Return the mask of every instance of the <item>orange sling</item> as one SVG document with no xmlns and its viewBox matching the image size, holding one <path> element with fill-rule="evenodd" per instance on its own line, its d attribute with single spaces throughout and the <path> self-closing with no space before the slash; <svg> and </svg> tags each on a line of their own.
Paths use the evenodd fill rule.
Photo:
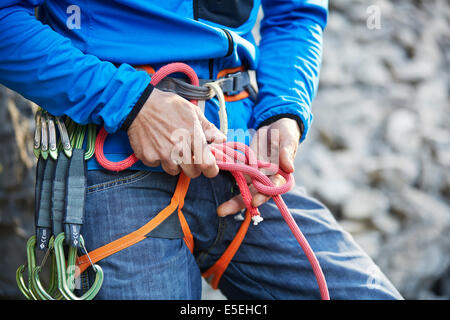
<svg viewBox="0 0 450 320">
<path fill-rule="evenodd" d="M 80 274 L 90 266 L 91 262 L 95 263 L 119 251 L 129 247 L 145 239 L 147 234 L 149 233 L 159 225 L 174 212 L 178 209 L 178 213 L 182 229 L 185 235 L 184 240 L 189 249 L 193 252 L 193 238 L 188 225 L 183 215 L 181 210 L 184 204 L 184 199 L 188 189 L 190 181 L 188 177 L 181 173 L 173 196 L 169 205 L 159 212 L 155 217 L 142 227 L 122 237 L 94 250 L 82 256 L 77 259 L 77 265 L 80 269 Z"/>
</svg>

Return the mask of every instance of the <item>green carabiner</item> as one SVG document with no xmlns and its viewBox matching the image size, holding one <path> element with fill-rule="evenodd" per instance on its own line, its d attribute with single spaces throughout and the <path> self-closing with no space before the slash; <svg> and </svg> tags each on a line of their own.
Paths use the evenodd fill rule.
<svg viewBox="0 0 450 320">
<path fill-rule="evenodd" d="M 58 157 L 57 142 L 56 129 L 55 120 L 54 116 L 49 113 L 45 113 L 45 120 L 47 121 L 48 133 L 48 150 L 50 157 L 52 157 L 55 161 Z"/>
<path fill-rule="evenodd" d="M 69 137 L 70 144 L 75 148 L 79 149 L 83 147 L 85 136 L 86 138 L 85 160 L 91 159 L 95 152 L 95 143 L 97 131 L 97 126 L 94 124 L 89 124 L 86 126 L 79 125 L 69 118 L 66 118 L 66 123 L 65 123 Z"/>
<path fill-rule="evenodd" d="M 71 145 L 69 136 L 68 131 L 65 124 L 60 117 L 54 117 L 57 126 L 60 134 L 60 140 L 58 146 L 58 150 L 63 150 L 63 151 L 67 157 L 68 158 L 70 158 L 72 154 L 72 145 Z"/>
<path fill-rule="evenodd" d="M 28 300 L 37 300 L 37 294 L 33 291 L 32 282 L 31 284 L 32 273 L 36 265 L 35 247 L 36 245 L 36 236 L 34 235 L 29 238 L 26 246 L 27 258 L 27 262 L 23 265 L 19 266 L 16 272 L 16 279 L 19 289 L 24 295 Z M 23 278 L 23 274 L 28 267 L 28 286 Z"/>
<path fill-rule="evenodd" d="M 57 280 L 57 272 L 55 255 L 52 251 L 54 246 L 54 237 L 51 237 L 49 244 L 49 247 L 40 265 L 35 267 L 32 271 L 31 283 L 32 283 L 33 292 L 35 292 L 41 300 L 50 300 L 61 299 L 62 297 L 61 293 L 58 291 Z M 47 258 L 51 253 L 52 257 L 50 275 L 50 281 L 48 289 L 44 289 L 39 277 L 41 270 L 47 259 Z"/>
<path fill-rule="evenodd" d="M 42 122 L 42 110 L 43 109 L 39 108 L 35 115 L 35 127 L 34 140 L 33 151 L 35 155 L 35 156 L 38 160 L 41 154 L 41 148 Z"/>
<path fill-rule="evenodd" d="M 95 124 L 88 124 L 87 127 L 87 132 L 88 130 L 87 136 L 87 140 L 85 154 L 85 160 L 89 160 L 94 155 L 95 149 L 95 142 L 96 138 L 97 128 Z"/>
<path fill-rule="evenodd" d="M 101 288 L 103 281 L 103 270 L 97 264 L 93 264 L 94 271 L 96 272 L 96 276 L 94 282 L 87 292 L 80 297 L 77 296 L 72 292 L 74 288 L 74 282 L 77 268 L 76 264 L 77 252 L 77 247 L 70 246 L 69 249 L 67 263 L 67 267 L 63 247 L 65 236 L 64 231 L 55 238 L 54 246 L 58 279 L 58 286 L 59 290 L 65 299 L 70 300 L 90 300 L 94 298 Z M 84 248 L 84 239 L 80 235 L 80 243 Z"/>
</svg>

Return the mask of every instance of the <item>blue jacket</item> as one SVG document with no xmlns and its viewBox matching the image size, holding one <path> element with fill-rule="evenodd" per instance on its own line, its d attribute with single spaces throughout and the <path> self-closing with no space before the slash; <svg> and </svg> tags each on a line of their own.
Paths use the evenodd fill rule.
<svg viewBox="0 0 450 320">
<path fill-rule="evenodd" d="M 322 49 L 322 35 L 327 19 L 327 0 L 262 0 L 264 15 L 260 29 L 261 43 L 257 46 L 251 32 L 257 17 L 260 0 L 239 0 L 220 2 L 216 0 L 181 0 L 149 1 L 127 0 L 1 0 L 0 5 L 0 83 L 16 91 L 55 115 L 67 115 L 80 124 L 93 123 L 103 125 L 111 135 L 105 147 L 105 153 L 110 160 L 119 160 L 132 152 L 126 133 L 119 128 L 151 80 L 149 75 L 132 67 L 138 65 L 151 65 L 156 69 L 167 62 L 184 61 L 194 68 L 200 78 L 215 78 L 220 70 L 243 65 L 256 71 L 259 93 L 257 104 L 248 99 L 227 103 L 229 129 L 255 129 L 285 115 L 296 118 L 303 126 L 302 141 L 306 136 L 312 120 L 311 104 L 317 90 Z M 205 115 L 218 127 L 217 101 L 213 99 L 206 104 Z M 88 168 L 95 169 L 99 165 L 92 159 Z M 35 17 L 35 6 L 39 6 L 39 21 Z"/>
</svg>

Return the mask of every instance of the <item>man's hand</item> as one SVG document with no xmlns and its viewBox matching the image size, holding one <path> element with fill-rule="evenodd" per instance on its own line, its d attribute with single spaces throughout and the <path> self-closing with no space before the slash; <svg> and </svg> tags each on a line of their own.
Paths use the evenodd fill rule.
<svg viewBox="0 0 450 320">
<path fill-rule="evenodd" d="M 215 158 L 209 149 L 207 142 L 223 143 L 226 138 L 213 124 L 206 119 L 199 107 L 175 94 L 161 91 L 155 88 L 150 96 L 128 129 L 128 135 L 131 146 L 137 158 L 141 160 L 145 165 L 153 167 L 161 165 L 165 172 L 175 176 L 182 170 L 190 178 L 198 177 L 201 173 L 210 178 L 216 176 L 219 171 Z M 180 163 L 173 158 L 174 151 L 181 154 L 182 158 L 187 160 Z M 179 142 L 179 136 L 173 133 L 183 131 L 184 141 Z M 190 142 L 186 149 L 186 141 Z"/>
<path fill-rule="evenodd" d="M 296 121 L 289 118 L 283 118 L 265 127 L 261 127 L 256 133 L 252 140 L 250 147 L 256 154 L 259 160 L 274 163 L 278 162 L 280 167 L 288 173 L 294 172 L 294 160 L 298 147 L 300 136 L 300 130 Z M 237 213 L 245 208 L 241 194 L 218 206 L 217 212 L 219 216 L 224 216 Z M 253 185 L 250 185 L 250 190 L 253 196 L 252 205 L 258 207 L 270 199 L 271 197 L 257 192 Z M 268 174 L 273 183 L 277 186 L 281 185 L 286 182 L 282 176 L 273 172 Z"/>
</svg>

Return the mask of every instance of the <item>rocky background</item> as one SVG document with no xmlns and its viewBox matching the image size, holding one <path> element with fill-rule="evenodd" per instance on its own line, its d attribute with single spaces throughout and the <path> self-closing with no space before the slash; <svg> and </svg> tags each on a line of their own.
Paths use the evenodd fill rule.
<svg viewBox="0 0 450 320">
<path fill-rule="evenodd" d="M 449 97 L 450 29 L 450 6 L 448 0 L 377 0 L 331 0 L 329 22 L 325 35 L 323 65 L 319 92 L 313 106 L 315 117 L 313 127 L 306 142 L 301 145 L 297 160 L 296 181 L 328 206 L 343 225 L 378 264 L 407 299 L 450 299 L 450 101 Z M 14 274 L 17 267 L 25 261 L 25 243 L 33 231 L 34 166 L 35 161 L 31 152 L 33 128 L 32 115 L 37 106 L 0 86 L 0 227 L 0 299 L 22 298 L 16 287 Z M 205 284 L 204 299 L 221 299 L 220 291 L 210 291 Z"/>
<path fill-rule="evenodd" d="M 329 22 L 325 35 L 323 65 L 319 92 L 313 106 L 315 118 L 312 131 L 305 144 L 301 146 L 297 160 L 296 181 L 329 206 L 341 223 L 378 264 L 407 299 L 450 299 L 450 102 L 449 98 L 450 26 L 450 1 L 428 0 L 367 1 L 331 0 Z"/>
</svg>

